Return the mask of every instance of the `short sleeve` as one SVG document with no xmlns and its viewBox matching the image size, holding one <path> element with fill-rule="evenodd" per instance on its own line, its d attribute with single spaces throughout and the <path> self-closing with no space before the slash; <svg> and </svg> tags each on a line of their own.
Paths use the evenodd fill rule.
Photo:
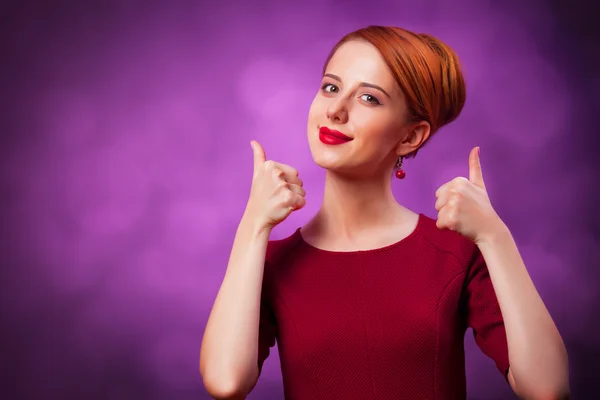
<svg viewBox="0 0 600 400">
<path fill-rule="evenodd" d="M 269 297 L 265 295 L 265 289 L 263 286 L 263 291 L 261 297 L 258 346 L 258 361 L 259 373 L 261 372 L 264 362 L 270 354 L 270 349 L 275 345 L 276 337 L 276 330 L 277 332 L 275 317 L 267 299 Z"/>
<path fill-rule="evenodd" d="M 466 285 L 464 293 L 464 302 L 466 309 L 466 321 L 468 326 L 472 328 L 476 343 L 483 353 L 492 359 L 501 373 L 507 378 L 509 366 L 508 349 L 504 322 L 487 266 L 478 248 L 476 248 L 472 263 L 467 274 Z"/>
</svg>

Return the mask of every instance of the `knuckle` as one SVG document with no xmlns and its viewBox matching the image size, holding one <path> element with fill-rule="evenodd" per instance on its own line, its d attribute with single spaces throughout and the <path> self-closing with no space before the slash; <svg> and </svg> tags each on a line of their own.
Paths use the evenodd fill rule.
<svg viewBox="0 0 600 400">
<path fill-rule="evenodd" d="M 461 188 L 461 187 L 465 187 L 468 182 L 468 179 L 464 177 L 459 177 L 455 178 L 455 183 L 456 187 Z"/>
<path fill-rule="evenodd" d="M 291 168 L 291 174 L 297 177 L 299 175 L 298 170 L 293 167 L 289 167 Z"/>
<path fill-rule="evenodd" d="M 279 169 L 277 168 L 273 168 L 272 170 L 272 174 L 274 178 L 278 178 L 282 176 L 283 172 Z"/>
<path fill-rule="evenodd" d="M 285 191 L 282 197 L 284 204 L 286 204 L 290 203 L 293 199 L 294 195 L 292 191 Z"/>
<path fill-rule="evenodd" d="M 450 191 L 450 198 L 455 199 L 460 198 L 462 197 L 464 192 L 463 191 L 462 187 L 453 187 Z"/>
<path fill-rule="evenodd" d="M 448 210 L 454 213 L 457 209 L 459 204 L 459 201 L 456 199 L 458 198 L 452 198 L 447 202 Z"/>
<path fill-rule="evenodd" d="M 457 223 L 456 213 L 452 212 L 448 217 L 449 225 L 453 228 L 455 228 Z"/>
<path fill-rule="evenodd" d="M 283 191 L 289 188 L 289 184 L 287 182 L 283 181 L 281 182 L 279 182 L 276 186 L 276 191 Z"/>
<path fill-rule="evenodd" d="M 267 160 L 264 164 L 264 168 L 267 170 L 273 170 L 275 167 L 275 162 L 271 160 Z"/>
</svg>

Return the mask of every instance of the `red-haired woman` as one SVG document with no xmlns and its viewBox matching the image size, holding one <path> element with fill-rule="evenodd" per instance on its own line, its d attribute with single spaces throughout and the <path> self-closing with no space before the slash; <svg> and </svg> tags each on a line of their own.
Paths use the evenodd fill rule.
<svg viewBox="0 0 600 400">
<path fill-rule="evenodd" d="M 327 170 L 323 204 L 313 219 L 285 240 L 269 241 L 271 229 L 305 204 L 302 181 L 293 167 L 267 160 L 261 146 L 254 141 L 254 176 L 247 207 L 238 229 L 225 276 L 208 321 L 201 349 L 200 368 L 207 391 L 217 399 L 243 399 L 253 389 L 272 346 L 278 345 L 286 400 L 416 399 L 463 399 L 467 396 L 463 340 L 466 329 L 472 327 L 479 348 L 494 361 L 517 395 L 525 399 L 560 399 L 569 397 L 567 354 L 560 335 L 529 276 L 508 228 L 494 211 L 486 192 L 477 147 L 469 154 L 469 178 L 459 177 L 441 186 L 436 193 L 437 220 L 413 212 L 397 203 L 391 191 L 391 175 L 403 179 L 402 160 L 413 155 L 442 127 L 457 118 L 465 103 L 465 85 L 456 54 L 437 38 L 398 28 L 372 26 L 349 34 L 337 44 L 326 62 L 321 84 L 308 116 L 308 140 L 315 163 Z"/>
</svg>

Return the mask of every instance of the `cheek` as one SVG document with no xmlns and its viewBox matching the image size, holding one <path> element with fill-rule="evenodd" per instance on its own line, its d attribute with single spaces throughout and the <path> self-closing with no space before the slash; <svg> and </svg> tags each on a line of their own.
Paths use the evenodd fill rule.
<svg viewBox="0 0 600 400">
<path fill-rule="evenodd" d="M 389 116 L 371 112 L 369 115 L 356 116 L 355 125 L 357 133 L 360 138 L 360 147 L 364 152 L 366 157 L 371 157 L 379 160 L 389 155 L 395 148 L 398 142 L 398 129 L 390 120 Z"/>
<path fill-rule="evenodd" d="M 308 115 L 309 119 L 310 120 L 314 120 L 318 118 L 322 113 L 323 115 L 325 111 L 324 107 L 323 100 L 319 94 L 317 94 L 314 98 L 310 106 Z"/>
<path fill-rule="evenodd" d="M 306 129 L 306 133 L 308 137 L 310 143 L 316 140 L 316 126 L 323 124 L 325 117 L 322 111 L 322 102 L 317 93 L 317 95 L 313 100 L 308 111 L 308 115 Z"/>
<path fill-rule="evenodd" d="M 373 112 L 363 112 L 361 113 L 356 113 L 353 117 L 353 123 L 357 132 L 363 141 L 371 143 L 374 145 L 379 146 L 385 145 L 392 140 L 395 135 L 393 127 L 388 122 L 386 117 Z"/>
</svg>

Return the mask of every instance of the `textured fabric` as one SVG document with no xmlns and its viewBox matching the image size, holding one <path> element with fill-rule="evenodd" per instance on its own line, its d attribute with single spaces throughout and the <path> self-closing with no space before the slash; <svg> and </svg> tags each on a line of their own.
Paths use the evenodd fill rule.
<svg viewBox="0 0 600 400">
<path fill-rule="evenodd" d="M 260 369 L 276 342 L 279 352 L 286 400 L 372 400 L 398 399 L 426 400 L 466 399 L 466 387 L 464 352 L 464 336 L 467 328 L 472 327 L 478 345 L 494 362 L 505 377 L 509 366 L 506 338 L 503 321 L 486 265 L 477 247 L 470 241 L 451 231 L 438 229 L 432 219 L 420 214 L 416 230 L 398 243 L 380 249 L 351 252 L 329 252 L 315 248 L 304 242 L 298 230 L 288 238 L 269 242 L 263 285 L 258 364 Z"/>
</svg>

